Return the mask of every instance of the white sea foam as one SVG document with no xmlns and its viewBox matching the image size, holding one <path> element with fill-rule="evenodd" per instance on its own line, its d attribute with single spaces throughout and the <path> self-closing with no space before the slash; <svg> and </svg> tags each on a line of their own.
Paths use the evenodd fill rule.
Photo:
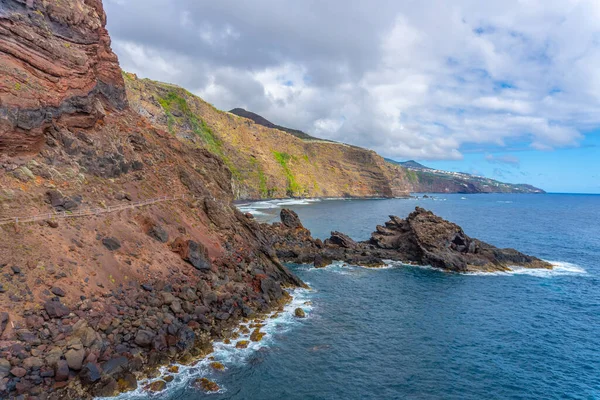
<svg viewBox="0 0 600 400">
<path fill-rule="evenodd" d="M 553 269 L 526 268 L 522 267 L 512 267 L 510 271 L 496 272 L 472 272 L 466 273 L 463 275 L 480 276 L 497 276 L 526 275 L 543 278 L 549 278 L 557 276 L 582 275 L 587 275 L 587 271 L 583 268 L 575 264 L 559 261 L 548 261 L 553 267 Z"/>
<path fill-rule="evenodd" d="M 219 342 L 213 343 L 214 351 L 210 355 L 213 359 L 205 358 L 192 365 L 178 365 L 179 369 L 178 373 L 174 374 L 168 372 L 168 367 L 161 367 L 160 372 L 161 377 L 172 375 L 175 379 L 167 385 L 165 391 L 153 394 L 143 390 L 146 385 L 160 378 L 146 379 L 138 382 L 138 389 L 110 399 L 122 399 L 133 400 L 153 398 L 163 398 L 166 392 L 185 387 L 190 387 L 197 378 L 205 377 L 219 384 L 220 388 L 219 393 L 227 391 L 226 387 L 219 383 L 220 377 L 231 367 L 245 364 L 251 355 L 262 348 L 269 347 L 275 339 L 275 334 L 286 332 L 303 321 L 294 316 L 295 308 L 302 308 L 309 319 L 313 306 L 309 300 L 314 292 L 308 289 L 299 288 L 290 292 L 293 300 L 285 306 L 283 312 L 273 313 L 263 318 L 265 326 L 260 329 L 265 335 L 260 342 L 250 342 L 250 334 L 240 334 L 239 339 L 231 340 L 230 344 Z M 210 365 L 214 361 L 222 363 L 225 367 L 225 371 L 215 371 Z M 235 348 L 236 343 L 241 340 L 249 340 L 248 348 L 243 349 Z M 248 327 L 251 323 L 241 324 Z"/>
</svg>

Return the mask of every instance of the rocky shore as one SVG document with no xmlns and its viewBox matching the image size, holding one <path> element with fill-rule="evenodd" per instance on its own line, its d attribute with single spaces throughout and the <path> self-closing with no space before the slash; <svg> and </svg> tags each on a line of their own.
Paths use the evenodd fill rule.
<svg viewBox="0 0 600 400">
<path fill-rule="evenodd" d="M 312 237 L 310 231 L 303 226 L 298 216 L 294 211 L 283 209 L 280 214 L 281 223 L 263 226 L 268 233 L 271 245 L 276 249 L 277 256 L 283 261 L 298 263 L 314 263 L 316 267 L 324 267 L 335 261 L 341 261 L 351 264 L 372 267 L 380 267 L 386 264 L 384 260 L 390 260 L 419 265 L 429 265 L 440 269 L 454 272 L 505 271 L 513 266 L 552 269 L 550 264 L 535 257 L 526 255 L 513 249 L 501 249 L 466 235 L 458 225 L 445 220 L 422 208 L 418 207 L 405 219 L 390 215 L 390 220 L 383 225 L 378 225 L 368 241 L 357 242 L 341 232 L 332 232 L 330 238 L 324 241 Z"/>
</svg>

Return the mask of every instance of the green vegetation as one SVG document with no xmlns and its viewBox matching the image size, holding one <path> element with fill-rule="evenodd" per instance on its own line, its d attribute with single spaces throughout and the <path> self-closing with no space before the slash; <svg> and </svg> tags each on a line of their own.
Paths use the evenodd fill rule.
<svg viewBox="0 0 600 400">
<path fill-rule="evenodd" d="M 295 178 L 290 169 L 289 164 L 293 157 L 286 153 L 282 152 L 273 151 L 274 156 L 276 160 L 282 167 L 287 180 L 287 185 L 286 194 L 290 197 L 294 196 L 295 194 L 299 194 L 302 190 L 301 186 L 297 182 Z"/>
<path fill-rule="evenodd" d="M 185 121 L 191 126 L 191 130 L 205 143 L 206 147 L 210 152 L 219 156 L 231 171 L 234 178 L 239 181 L 243 180 L 242 175 L 232 161 L 224 154 L 223 147 L 223 143 L 206 123 L 192 112 L 186 100 L 174 91 L 170 91 L 165 97 L 162 97 L 158 100 L 166 115 L 168 128 L 170 133 L 174 134 L 176 124 L 181 123 L 181 119 L 185 118 Z M 193 96 L 190 92 L 184 91 L 187 96 Z M 182 117 L 175 117 L 175 111 L 177 115 L 182 114 Z"/>
<path fill-rule="evenodd" d="M 21 83 L 17 82 L 14 86 L 15 90 L 19 91 L 23 88 L 22 87 Z"/>
<path fill-rule="evenodd" d="M 406 174 L 409 181 L 409 182 L 414 183 L 418 183 L 419 181 L 419 177 L 417 172 L 409 169 L 406 169 Z"/>
</svg>

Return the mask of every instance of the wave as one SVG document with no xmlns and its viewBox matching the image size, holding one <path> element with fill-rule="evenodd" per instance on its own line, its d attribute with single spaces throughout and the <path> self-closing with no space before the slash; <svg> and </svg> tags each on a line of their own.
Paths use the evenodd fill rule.
<svg viewBox="0 0 600 400">
<path fill-rule="evenodd" d="M 269 214 L 261 211 L 262 210 L 272 210 L 289 206 L 298 205 L 306 205 L 317 202 L 321 202 L 321 199 L 280 199 L 278 200 L 269 200 L 253 202 L 243 203 L 237 205 L 237 207 L 240 211 L 245 213 L 249 212 L 256 215 L 267 215 Z"/>
<path fill-rule="evenodd" d="M 295 309 L 301 307 L 305 312 L 308 319 L 314 306 L 309 300 L 314 292 L 309 289 L 297 288 L 289 292 L 293 300 L 287 304 L 282 312 L 275 312 L 260 318 L 265 326 L 260 329 L 264 336 L 260 342 L 250 342 L 250 333 L 242 334 L 236 339 L 227 344 L 221 341 L 213 343 L 214 351 L 206 357 L 191 365 L 174 364 L 169 366 L 160 367 L 160 377 L 145 379 L 138 382 L 138 389 L 118 396 L 105 399 L 117 399 L 138 400 L 152 398 L 163 398 L 168 392 L 186 387 L 190 387 L 196 379 L 205 377 L 219 384 L 220 390 L 212 393 L 224 393 L 228 389 L 218 382 L 225 371 L 232 367 L 245 364 L 254 353 L 273 344 L 276 335 L 288 331 L 306 319 L 299 319 L 294 316 Z M 150 383 L 169 375 L 173 376 L 173 380 L 168 383 L 164 391 L 156 393 L 147 392 L 143 388 Z M 235 348 L 236 342 L 246 339 L 249 343 L 246 349 Z M 224 365 L 224 371 L 216 371 L 210 366 L 214 362 L 218 362 Z M 169 372 L 169 368 L 174 366 L 178 367 L 178 372 L 174 374 Z M 255 322 L 251 321 L 239 325 L 249 328 Z"/>
<path fill-rule="evenodd" d="M 503 276 L 526 275 L 543 278 L 549 278 L 559 276 L 588 275 L 587 271 L 583 268 L 575 264 L 559 261 L 551 261 L 545 260 L 553 266 L 553 270 L 545 269 L 528 268 L 520 267 L 511 267 L 509 271 L 487 272 L 471 272 L 465 273 L 462 275 L 479 276 Z"/>
</svg>

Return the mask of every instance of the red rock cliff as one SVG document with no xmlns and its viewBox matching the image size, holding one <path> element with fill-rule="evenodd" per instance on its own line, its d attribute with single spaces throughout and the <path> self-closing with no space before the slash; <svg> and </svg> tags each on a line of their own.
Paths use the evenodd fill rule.
<svg viewBox="0 0 600 400">
<path fill-rule="evenodd" d="M 110 48 L 110 38 L 105 28 L 106 17 L 100 0 L 64 0 L 51 2 L 38 0 L 0 0 L 0 153 L 29 153 L 38 151 L 44 141 L 44 131 L 54 124 L 69 128 L 90 128 L 103 118 L 107 109 L 124 109 L 127 104 L 123 81 L 117 57 Z"/>
</svg>

